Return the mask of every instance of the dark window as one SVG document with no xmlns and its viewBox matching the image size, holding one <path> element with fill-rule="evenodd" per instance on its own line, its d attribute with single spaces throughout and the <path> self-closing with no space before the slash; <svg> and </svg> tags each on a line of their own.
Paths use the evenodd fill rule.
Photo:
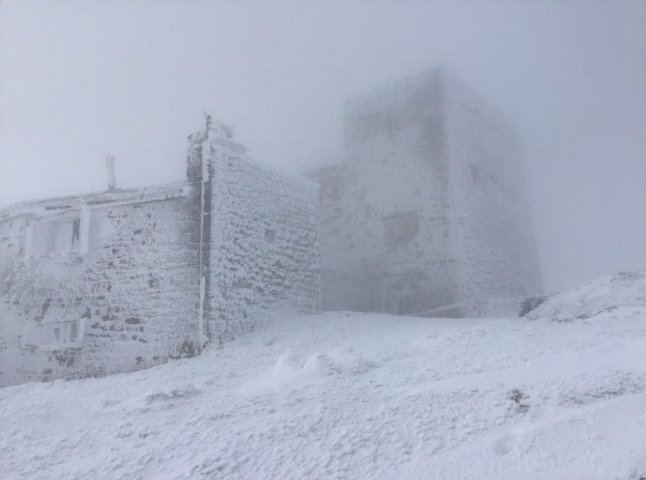
<svg viewBox="0 0 646 480">
<path fill-rule="evenodd" d="M 73 220 L 72 231 L 72 251 L 74 251 L 78 250 L 80 235 L 80 218 L 76 218 Z"/>
<path fill-rule="evenodd" d="M 80 249 L 80 217 L 65 218 L 47 219 L 39 221 L 33 228 L 31 236 L 32 250 L 32 255 L 42 255 L 72 253 L 78 253 Z"/>
<path fill-rule="evenodd" d="M 418 213 L 415 211 L 402 214 L 392 215 L 384 218 L 384 242 L 386 246 L 394 245 L 407 242 L 415 238 L 419 230 Z"/>
<path fill-rule="evenodd" d="M 66 321 L 64 322 L 57 322 L 51 325 L 50 330 L 53 334 L 52 343 L 56 343 L 67 344 L 79 342 L 81 340 L 80 335 L 79 322 L 75 321 Z"/>
<path fill-rule="evenodd" d="M 275 230 L 270 229 L 266 229 L 265 232 L 265 241 L 267 241 L 269 243 L 274 243 L 276 234 Z"/>
</svg>

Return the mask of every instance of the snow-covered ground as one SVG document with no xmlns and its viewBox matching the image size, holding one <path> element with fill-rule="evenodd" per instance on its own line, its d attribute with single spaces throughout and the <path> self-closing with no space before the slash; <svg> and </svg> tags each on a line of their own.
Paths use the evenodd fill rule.
<svg viewBox="0 0 646 480">
<path fill-rule="evenodd" d="M 587 479 L 639 479 L 646 474 L 646 307 L 644 275 L 612 277 L 570 293 L 553 297 L 524 319 L 421 319 L 372 314 L 332 313 L 280 320 L 194 359 L 178 361 L 149 370 L 103 378 L 35 384 L 0 389 L 0 477 L 4 479 L 307 479 Z"/>
</svg>

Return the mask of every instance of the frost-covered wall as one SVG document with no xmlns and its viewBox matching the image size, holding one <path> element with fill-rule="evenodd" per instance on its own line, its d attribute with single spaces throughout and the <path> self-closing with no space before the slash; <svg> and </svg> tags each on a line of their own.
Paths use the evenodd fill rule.
<svg viewBox="0 0 646 480">
<path fill-rule="evenodd" d="M 396 313 L 412 313 L 457 302 L 459 295 L 455 271 L 457 258 L 451 235 L 450 173 L 444 138 L 444 110 L 441 79 L 434 74 L 405 80 L 397 84 L 349 101 L 345 108 L 345 163 L 336 167 L 338 185 L 335 189 L 322 187 L 322 246 L 324 279 L 324 306 L 331 308 L 348 308 Z M 369 300 L 348 306 L 331 286 L 341 279 L 346 282 L 349 274 L 337 266 L 346 263 L 338 260 L 339 251 L 346 257 L 354 257 L 359 270 L 353 272 L 355 278 L 363 277 L 354 288 L 364 290 Z M 331 182 L 331 172 L 323 170 L 312 175 L 324 185 Z"/>
<path fill-rule="evenodd" d="M 344 163 L 312 172 L 311 177 L 321 184 L 321 211 L 323 308 L 380 311 L 394 313 L 423 313 L 438 307 L 463 304 L 478 299 L 534 292 L 536 266 L 532 232 L 519 158 L 510 131 L 477 98 L 458 86 L 441 68 L 404 80 L 348 102 L 345 109 L 345 142 Z M 492 174 L 497 179 L 483 195 L 474 193 L 468 175 L 481 170 L 483 175 Z M 481 116 L 469 119 L 465 111 L 477 108 Z M 466 310 L 461 306 L 448 313 L 461 314 Z M 491 123 L 496 125 L 495 133 L 490 131 Z"/>
<path fill-rule="evenodd" d="M 77 377 L 122 372 L 162 363 L 171 358 L 196 355 L 208 341 L 222 342 L 257 325 L 260 320 L 276 311 L 311 312 L 319 308 L 320 286 L 318 228 L 318 186 L 309 180 L 285 176 L 248 158 L 225 127 L 208 122 L 206 131 L 189 136 L 187 180 L 179 184 L 23 203 L 0 211 L 0 385 L 65 377 Z"/>
<path fill-rule="evenodd" d="M 491 106 L 471 92 L 459 79 L 447 76 L 445 93 L 447 108 L 447 144 L 452 166 L 453 200 L 457 239 L 459 243 L 459 269 L 461 273 L 463 296 L 477 306 L 492 298 L 528 296 L 539 293 L 541 288 L 538 260 L 519 140 L 512 126 Z"/>
<path fill-rule="evenodd" d="M 192 356 L 201 349 L 198 334 L 198 218 L 193 191 L 180 185 L 68 198 L 23 204 L 7 209 L 0 216 L 0 384 L 123 372 L 164 362 L 171 357 Z M 45 234 L 53 236 L 53 241 L 42 247 Z"/>
<path fill-rule="evenodd" d="M 208 181 L 205 185 L 206 201 L 212 205 L 209 233 L 209 269 L 206 305 L 206 329 L 210 341 L 222 341 L 255 327 L 264 316 L 273 311 L 312 312 L 319 308 L 320 292 L 318 210 L 318 187 L 314 182 L 301 178 L 291 177 L 254 161 L 245 154 L 244 148 L 233 141 L 229 132 L 221 126 L 210 123 L 206 134 L 192 135 L 191 163 L 203 165 L 202 172 L 208 172 Z"/>
</svg>

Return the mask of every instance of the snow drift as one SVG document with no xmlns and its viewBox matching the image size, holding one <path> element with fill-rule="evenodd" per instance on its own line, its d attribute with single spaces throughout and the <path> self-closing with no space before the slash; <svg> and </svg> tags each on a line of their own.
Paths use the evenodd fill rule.
<svg viewBox="0 0 646 480">
<path fill-rule="evenodd" d="M 521 319 L 433 319 L 336 312 L 280 320 L 193 359 L 184 359 L 147 370 L 101 378 L 22 385 L 0 389 L 0 478 L 4 479 L 248 479 L 359 478 L 363 479 L 638 480 L 646 474 L 646 309 L 643 300 L 644 274 L 620 274 L 553 298 L 531 314 L 544 322 Z M 574 319 L 578 321 L 554 322 L 550 319 Z"/>
<path fill-rule="evenodd" d="M 590 318 L 619 309 L 641 309 L 646 306 L 646 272 L 621 272 L 614 275 L 604 277 L 590 284 L 582 286 L 574 290 L 556 295 L 547 300 L 535 309 L 529 312 L 526 317 L 531 319 L 544 318 L 560 322 L 566 322 Z"/>
</svg>

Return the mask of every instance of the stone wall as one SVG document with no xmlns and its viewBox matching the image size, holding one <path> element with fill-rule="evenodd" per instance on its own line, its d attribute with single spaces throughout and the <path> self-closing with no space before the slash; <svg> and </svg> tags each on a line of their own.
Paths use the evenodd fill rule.
<svg viewBox="0 0 646 480">
<path fill-rule="evenodd" d="M 149 193 L 144 190 L 48 201 L 24 205 L 21 212 L 9 212 L 0 223 L 0 384 L 18 383 L 23 381 L 105 374 L 127 371 L 166 362 L 168 358 L 194 355 L 201 350 L 198 333 L 198 223 L 194 195 L 180 187 Z M 81 220 L 81 242 L 83 250 L 43 254 L 29 250 L 38 225 L 58 219 L 77 217 Z"/>
<path fill-rule="evenodd" d="M 291 177 L 256 162 L 248 157 L 242 147 L 234 142 L 219 130 L 211 129 L 206 137 L 201 138 L 200 156 L 208 165 L 212 209 L 210 231 L 210 264 L 207 315 L 209 340 L 220 342 L 253 328 L 264 318 L 276 312 L 312 312 L 318 310 L 320 299 L 319 244 L 318 227 L 318 189 L 315 183 L 302 178 Z"/>
<path fill-rule="evenodd" d="M 312 173 L 311 177 L 321 184 L 321 218 L 323 286 L 323 305 L 327 308 L 422 314 L 439 307 L 451 306 L 451 316 L 474 311 L 463 307 L 491 297 L 525 295 L 537 285 L 537 261 L 521 161 L 511 130 L 494 111 L 440 68 L 409 78 L 349 101 L 345 109 L 345 143 L 344 162 Z M 351 259 L 345 268 L 335 259 L 340 256 Z M 353 292 L 354 303 L 346 296 L 348 291 Z M 334 287 L 338 284 L 347 285 L 343 290 Z"/>
<path fill-rule="evenodd" d="M 540 292 L 540 274 L 531 214 L 519 141 L 514 129 L 496 109 L 480 98 L 458 79 L 448 76 L 446 96 L 447 112 L 447 142 L 452 171 L 453 197 L 463 297 L 470 300 L 476 309 L 468 313 L 477 313 L 477 306 L 485 304 L 488 299 L 508 297 L 520 298 Z"/>
<path fill-rule="evenodd" d="M 359 260 L 364 277 L 361 283 L 371 296 L 369 305 L 354 305 L 353 309 L 400 313 L 412 313 L 455 302 L 458 296 L 456 277 L 456 254 L 452 240 L 449 165 L 445 152 L 441 77 L 433 73 L 415 77 L 347 102 L 345 109 L 345 161 L 337 169 L 341 185 L 337 198 L 322 198 L 322 252 L 339 252 Z M 391 230 L 400 231 L 407 218 L 412 224 L 411 238 L 392 238 Z M 324 253 L 323 266 L 331 283 L 335 283 L 337 278 L 347 280 L 347 273 L 331 272 Z M 339 303 L 339 298 L 325 298 L 324 305 Z M 317 172 L 312 176 L 320 181 L 321 173 Z M 334 292 L 325 285 L 323 291 Z"/>
<path fill-rule="evenodd" d="M 276 313 L 315 312 L 320 306 L 320 285 L 318 219 L 318 186 L 312 181 L 285 175 L 248 158 L 224 125 L 212 123 L 209 117 L 206 131 L 189 136 L 186 183 L 24 203 L 0 211 L 0 385 L 28 381 L 123 372 L 162 363 L 172 358 L 196 355 L 208 341 L 221 342 L 255 327 L 263 319 Z"/>
</svg>

